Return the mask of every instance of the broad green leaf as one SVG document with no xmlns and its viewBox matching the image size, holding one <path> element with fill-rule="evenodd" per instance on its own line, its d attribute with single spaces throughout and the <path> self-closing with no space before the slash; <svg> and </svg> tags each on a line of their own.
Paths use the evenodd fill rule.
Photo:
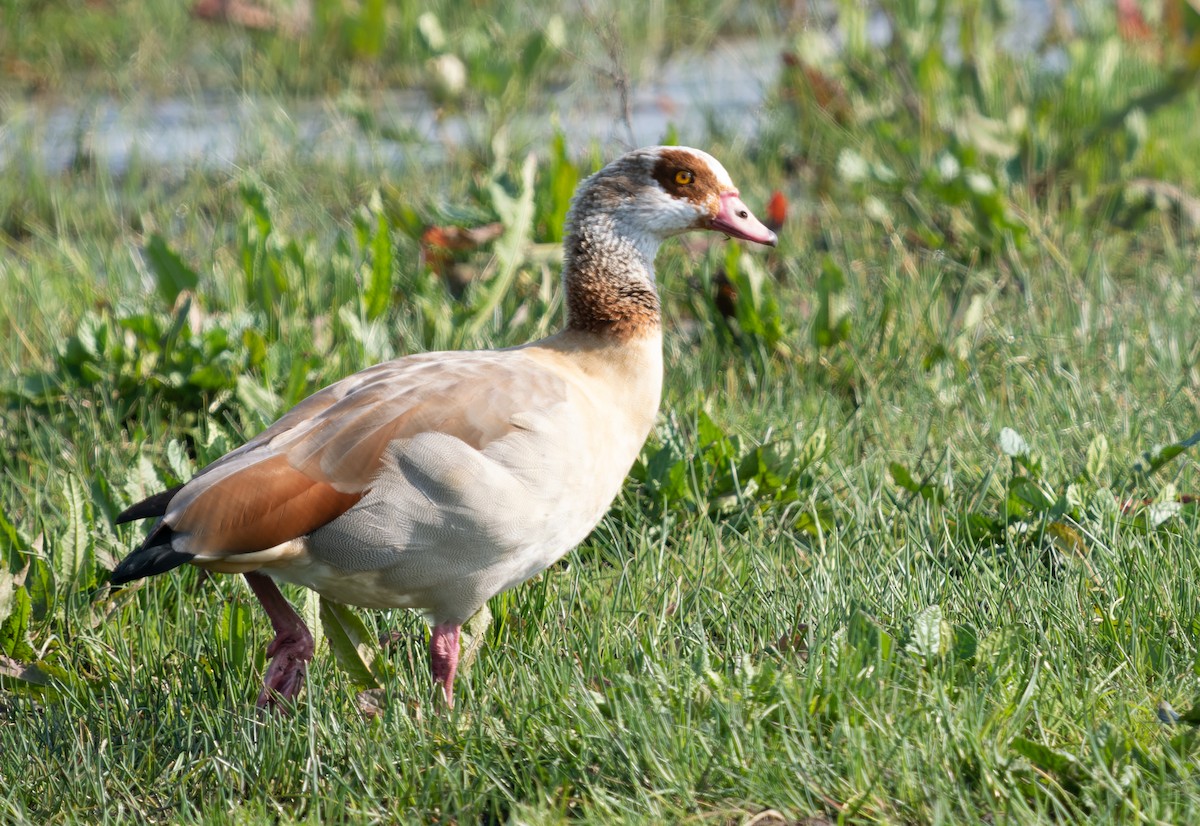
<svg viewBox="0 0 1200 826">
<path fill-rule="evenodd" d="M 16 580 L 17 578 L 4 567 L 0 565 L 0 624 L 3 624 L 11 614 L 14 601 L 14 592 L 17 585 Z"/>
<path fill-rule="evenodd" d="M 928 661 L 941 656 L 950 650 L 953 639 L 952 629 L 943 620 L 940 605 L 933 604 L 920 611 L 914 619 L 912 636 L 905 648 Z"/>
<path fill-rule="evenodd" d="M 389 328 L 382 320 L 363 320 L 350 305 L 342 307 L 338 313 L 338 319 L 345 326 L 345 331 L 362 349 L 364 358 L 370 362 L 386 361 L 394 357 L 395 353 Z"/>
<path fill-rule="evenodd" d="M 68 358 L 77 362 L 81 361 L 85 358 L 93 360 L 98 360 L 104 358 L 106 354 L 108 335 L 108 319 L 89 313 L 80 319 L 68 346 L 72 348 L 77 347 L 81 352 L 77 355 L 69 354 Z"/>
<path fill-rule="evenodd" d="M 204 390 L 219 391 L 229 389 L 231 375 L 228 369 L 219 362 L 215 361 L 204 365 L 192 371 L 187 377 L 187 383 Z"/>
<path fill-rule="evenodd" d="M 846 637 L 848 645 L 864 653 L 870 653 L 880 661 L 886 661 L 891 658 L 895 649 L 895 638 L 884 629 L 877 619 L 860 609 L 855 609 L 848 625 Z"/>
<path fill-rule="evenodd" d="M 1090 444 L 1087 450 L 1086 471 L 1089 477 L 1098 484 L 1103 482 L 1102 476 L 1106 469 L 1109 456 L 1109 447 L 1107 439 L 1103 434 L 1097 434 Z"/>
<path fill-rule="evenodd" d="M 21 529 L 9 520 L 4 513 L 0 511 L 0 550 L 9 553 L 0 553 L 0 560 L 14 558 L 16 557 L 12 552 L 19 551 L 27 551 L 32 543 Z"/>
<path fill-rule="evenodd" d="M 975 628 L 967 624 L 953 625 L 953 654 L 956 661 L 963 662 L 968 662 L 974 659 L 979 645 L 979 637 Z"/>
<path fill-rule="evenodd" d="M 320 607 L 322 600 L 317 591 L 305 590 L 302 604 L 299 611 L 306 625 L 312 634 L 314 641 L 314 648 L 319 648 L 324 638 L 324 633 Z"/>
<path fill-rule="evenodd" d="M 32 603 L 28 591 L 21 587 L 16 587 L 12 592 L 9 607 L 9 614 L 0 624 L 0 655 L 20 660 L 34 658 L 34 652 L 28 641 L 29 624 L 32 616 Z"/>
<path fill-rule="evenodd" d="M 472 665 L 481 649 L 493 620 L 492 612 L 486 602 L 483 607 L 464 623 L 461 632 L 460 654 L 458 667 L 460 673 L 465 673 Z"/>
<path fill-rule="evenodd" d="M 378 644 L 361 620 L 350 608 L 322 597 L 320 604 L 320 615 L 322 628 L 336 659 L 346 673 L 360 690 L 380 688 L 387 678 L 386 665 L 380 656 Z"/>
<path fill-rule="evenodd" d="M 62 490 L 65 526 L 59 541 L 55 546 L 54 569 L 55 580 L 61 593 L 66 593 L 77 585 L 81 573 L 87 565 L 90 533 L 87 526 L 85 495 L 82 483 L 73 473 L 65 478 Z"/>
<path fill-rule="evenodd" d="M 123 490 L 130 502 L 137 502 L 165 488 L 163 483 L 148 457 L 144 454 L 140 454 L 135 464 L 131 467 L 124 484 Z"/>
<path fill-rule="evenodd" d="M 748 471 L 749 469 L 749 460 L 754 459 L 757 466 L 755 475 L 768 491 L 780 491 L 784 489 L 796 468 L 795 447 L 791 443 L 776 442 L 764 445 L 751 452 L 746 458 Z"/>
<path fill-rule="evenodd" d="M 565 220 L 573 194 L 581 176 L 579 168 L 572 162 L 567 151 L 564 133 L 557 128 L 553 138 L 548 172 L 537 201 L 537 207 L 540 213 L 538 221 L 544 231 L 544 242 L 561 242 L 565 234 Z"/>
<path fill-rule="evenodd" d="M 521 59 L 517 65 L 520 69 L 518 76 L 521 82 L 528 83 L 538 63 L 547 51 L 549 46 L 546 38 L 539 29 L 535 29 L 527 37 L 520 49 Z"/>
<path fill-rule="evenodd" d="M 241 338 L 242 344 L 247 353 L 246 362 L 247 366 L 252 368 L 260 366 L 267 358 L 267 341 L 258 330 L 248 327 L 242 331 Z"/>
<path fill-rule="evenodd" d="M 168 465 L 178 481 L 183 482 L 190 480 L 195 473 L 195 468 L 186 446 L 181 440 L 172 439 L 168 442 L 166 453 Z"/>
<path fill-rule="evenodd" d="M 797 466 L 804 469 L 824 457 L 827 451 L 828 441 L 827 430 L 823 427 L 818 427 L 805 439 L 797 457 Z"/>
<path fill-rule="evenodd" d="M 939 505 L 945 497 L 945 493 L 939 487 L 928 482 L 923 484 L 914 478 L 909 470 L 896 461 L 889 465 L 889 470 L 895 483 L 900 487 L 913 493 L 920 495 L 922 499 Z"/>
<path fill-rule="evenodd" d="M 822 267 L 822 272 L 817 281 L 818 307 L 813 319 L 813 342 L 819 348 L 830 348 L 847 339 L 850 332 L 850 320 L 847 313 L 847 302 L 842 294 L 845 287 L 845 276 L 843 271 L 829 255 L 824 257 Z"/>
<path fill-rule="evenodd" d="M 380 318 L 386 313 L 391 303 L 394 253 L 390 226 L 377 191 L 372 197 L 372 209 L 375 214 L 375 226 L 370 246 L 371 252 L 370 266 L 363 296 L 367 319 L 374 320 Z"/>
<path fill-rule="evenodd" d="M 1032 508 L 1039 513 L 1049 511 L 1054 505 L 1056 501 L 1049 497 L 1033 479 L 1025 476 L 1016 476 L 1010 480 L 1010 498 L 1015 497 L 1022 503 Z"/>
<path fill-rule="evenodd" d="M 160 294 L 168 304 L 173 305 L 181 292 L 195 290 L 199 280 L 197 273 L 187 266 L 179 255 L 171 249 L 161 235 L 154 233 L 150 238 L 145 250 L 147 258 L 156 275 L 156 283 Z"/>
<path fill-rule="evenodd" d="M 1079 761 L 1075 756 L 1063 751 L 1041 744 L 1017 735 L 1010 743 L 1012 749 L 1028 759 L 1032 764 L 1038 768 L 1058 775 L 1060 779 L 1071 779 L 1079 769 Z"/>
<path fill-rule="evenodd" d="M 209 420 L 206 428 L 202 445 L 203 451 L 198 451 L 198 456 L 201 457 L 198 463 L 202 466 L 206 465 L 229 452 L 234 446 L 229 435 L 219 424 Z"/>
<path fill-rule="evenodd" d="M 673 443 L 669 442 L 656 449 L 645 465 L 645 477 L 644 482 L 648 490 L 664 505 L 676 500 L 691 500 L 690 490 L 686 482 L 687 460 L 682 457 Z"/>
<path fill-rule="evenodd" d="M 13 680 L 17 683 L 41 687 L 49 686 L 49 676 L 36 665 L 25 664 L 16 659 L 0 654 L 0 687 Z"/>
<path fill-rule="evenodd" d="M 920 492 L 921 486 L 912 475 L 908 469 L 898 462 L 893 462 L 889 464 L 889 471 L 895 484 L 900 487 L 911 492 L 916 493 Z"/>
<path fill-rule="evenodd" d="M 1004 521 L 982 513 L 963 511 L 957 517 L 948 519 L 949 526 L 958 531 L 965 537 L 973 541 L 988 540 L 996 541 L 1002 537 L 1005 529 Z"/>
<path fill-rule="evenodd" d="M 497 213 L 505 227 L 504 233 L 494 246 L 499 268 L 467 326 L 467 336 L 473 336 L 488 322 L 504 296 L 509 290 L 518 270 L 533 230 L 536 156 L 530 152 L 523 161 L 519 191 L 515 197 L 504 188 L 495 176 L 487 187 Z"/>
<path fill-rule="evenodd" d="M 737 321 L 742 333 L 758 340 L 766 349 L 774 351 L 785 349 L 786 327 L 774 289 L 774 280 L 770 278 L 759 257 L 750 254 L 742 249 L 740 244 L 735 242 L 728 245 L 725 266 L 727 275 L 738 297 L 735 305 Z"/>
<path fill-rule="evenodd" d="M 1200 430 L 1186 439 L 1170 445 L 1157 447 L 1144 453 L 1142 461 L 1135 464 L 1132 470 L 1135 476 L 1146 476 L 1154 472 L 1189 448 L 1200 442 Z"/>
<path fill-rule="evenodd" d="M 219 626 L 221 637 L 229 657 L 229 663 L 236 665 L 246 662 L 248 644 L 248 638 L 252 624 L 252 620 L 249 609 L 242 601 L 232 600 L 223 605 Z"/>
<path fill-rule="evenodd" d="M 816 537 L 831 533 L 836 525 L 831 509 L 827 506 L 813 506 L 800 514 L 793 523 L 793 527 L 796 531 Z"/>
<path fill-rule="evenodd" d="M 28 558 L 28 565 L 25 575 L 25 591 L 29 597 L 33 621 L 43 621 L 58 604 L 57 597 L 60 592 L 59 587 L 55 581 L 50 562 L 42 553 L 43 535 L 39 535 L 33 546 L 34 555 Z"/>
<path fill-rule="evenodd" d="M 697 415 L 697 444 L 702 449 L 725 440 L 726 436 L 725 432 L 713 422 L 710 416 L 704 410 L 700 410 Z"/>
<path fill-rule="evenodd" d="M 364 0 L 356 5 L 357 17 L 351 30 L 353 47 L 356 58 L 378 58 L 383 51 L 387 38 L 388 28 L 386 21 L 388 3 L 384 0 Z"/>
<path fill-rule="evenodd" d="M 255 185 L 248 183 L 243 183 L 240 188 L 240 195 L 254 221 L 255 226 L 261 239 L 265 239 L 273 231 L 273 223 L 263 192 Z"/>
</svg>

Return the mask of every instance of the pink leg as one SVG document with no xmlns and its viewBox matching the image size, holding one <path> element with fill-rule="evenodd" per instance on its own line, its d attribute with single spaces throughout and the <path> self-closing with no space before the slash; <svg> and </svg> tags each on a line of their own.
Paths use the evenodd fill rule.
<svg viewBox="0 0 1200 826">
<path fill-rule="evenodd" d="M 286 600 L 273 580 L 264 574 L 252 572 L 243 574 L 268 615 L 276 634 L 267 651 L 270 663 L 264 678 L 264 685 L 256 703 L 257 708 L 282 709 L 281 703 L 290 703 L 296 699 L 304 683 L 307 665 L 314 653 L 314 640 L 302 619 Z"/>
<path fill-rule="evenodd" d="M 445 701 L 449 708 L 453 708 L 453 684 L 459 659 L 460 625 L 453 623 L 445 623 L 433 627 L 430 643 L 431 668 L 434 681 L 441 685 Z"/>
</svg>

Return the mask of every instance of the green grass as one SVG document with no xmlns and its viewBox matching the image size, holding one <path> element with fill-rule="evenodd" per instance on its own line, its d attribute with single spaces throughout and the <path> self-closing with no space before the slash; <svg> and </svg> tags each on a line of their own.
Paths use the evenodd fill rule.
<svg viewBox="0 0 1200 826">
<path fill-rule="evenodd" d="M 653 69 L 658 61 L 681 50 L 708 47 L 719 35 L 754 35 L 777 28 L 780 16 L 770 6 L 747 6 L 727 0 L 688 0 L 672 4 L 620 2 L 598 7 L 568 6 L 551 15 L 541 3 L 518 2 L 491 9 L 444 0 L 425 2 L 263 0 L 258 5 L 283 24 L 263 31 L 192 17 L 189 4 L 160 0 L 63 0 L 4 0 L 0 5 L 0 54 L 6 68 L 0 80 L 0 107 L 6 96 L 119 94 L 134 97 L 169 95 L 189 97 L 202 91 L 236 89 L 273 95 L 326 94 L 344 90 L 434 85 L 427 64 L 431 57 L 452 53 L 462 61 L 471 75 L 467 96 L 475 101 L 501 93 L 512 77 L 525 86 L 520 95 L 536 94 L 541 83 L 559 83 L 612 67 L 603 32 L 610 33 L 624 58 L 619 68 L 636 78 Z M 312 8 L 306 25 L 288 26 L 306 6 Z"/>
<path fill-rule="evenodd" d="M 48 175 L 22 157 L 0 179 L 0 655 L 0 822 L 25 823 L 742 822 L 771 807 L 790 823 L 1188 823 L 1200 819 L 1200 743 L 1190 725 L 1159 722 L 1160 701 L 1186 714 L 1200 690 L 1200 517 L 1177 497 L 1200 492 L 1192 450 L 1159 462 L 1142 454 L 1200 431 L 1200 336 L 1194 319 L 1200 232 L 1171 198 L 1145 206 L 1125 188 L 1135 177 L 1166 181 L 1194 198 L 1200 189 L 1197 93 L 1185 89 L 1087 139 L 1093 126 L 1188 66 L 1115 38 L 1103 4 L 1085 16 L 1064 77 L 1047 77 L 1036 59 L 979 49 L 978 77 L 928 51 L 864 50 L 819 65 L 845 96 L 849 114 L 815 100 L 786 73 L 754 146 L 706 143 L 757 207 L 777 188 L 792 202 L 778 251 L 667 247 L 658 263 L 667 320 L 667 377 L 662 421 L 609 518 L 562 564 L 496 600 L 480 658 L 459 680 L 455 713 L 433 713 L 423 622 L 407 613 L 361 612 L 371 633 L 385 637 L 382 714 L 359 711 L 361 682 L 321 643 L 295 716 L 258 718 L 253 710 L 271 629 L 241 580 L 184 570 L 113 595 L 102 586 L 109 566 L 136 544 L 140 529 L 111 526 L 112 515 L 139 495 L 190 475 L 310 391 L 382 357 L 421 349 L 518 344 L 557 323 L 557 193 L 598 160 L 594 146 L 539 146 L 532 221 L 518 225 L 522 157 L 468 146 L 421 173 L 323 161 L 279 144 L 251 168 L 228 171 L 88 168 Z M 461 290 L 420 266 L 418 236 L 426 223 L 477 225 L 493 220 L 532 243 L 460 255 Z M 321 80 L 303 80 L 269 41 L 238 85 L 282 95 L 344 83 L 362 57 L 330 62 Z M 69 24 L 38 4 L 8 4 L 43 40 L 0 40 L 0 56 L 24 55 L 60 89 L 78 68 L 33 51 Z M 241 34 L 202 34 L 176 66 L 225 66 Z M 723 318 L 708 285 L 721 266 L 739 291 L 735 322 Z M 651 27 L 644 37 L 625 32 L 631 54 L 656 54 L 680 44 Z M 479 13 L 443 23 L 453 40 L 489 24 Z M 949 23 L 932 14 L 909 25 L 937 44 Z M 125 63 L 109 91 L 144 87 L 135 63 Z M 123 34 L 111 20 L 95 36 L 153 45 L 151 33 Z M 987 42 L 995 20 L 980 11 L 973 32 Z M 404 82 L 402 59 L 371 82 Z M 298 607 L 315 617 L 315 599 L 289 590 Z"/>
</svg>

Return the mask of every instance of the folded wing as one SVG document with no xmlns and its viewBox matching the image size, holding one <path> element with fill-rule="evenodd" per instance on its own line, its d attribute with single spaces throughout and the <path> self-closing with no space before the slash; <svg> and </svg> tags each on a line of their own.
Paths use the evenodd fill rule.
<svg viewBox="0 0 1200 826">
<path fill-rule="evenodd" d="M 163 518 L 140 551 L 169 544 L 172 552 L 208 560 L 263 551 L 306 535 L 336 519 L 360 501 L 373 486 L 391 445 L 433 433 L 479 451 L 519 429 L 523 418 L 559 405 L 567 391 L 561 379 L 516 351 L 483 351 L 413 356 L 376 366 L 328 387 L 299 404 L 257 437 L 206 468 L 168 500 Z M 138 504 L 125 513 L 137 518 L 154 509 Z"/>
</svg>

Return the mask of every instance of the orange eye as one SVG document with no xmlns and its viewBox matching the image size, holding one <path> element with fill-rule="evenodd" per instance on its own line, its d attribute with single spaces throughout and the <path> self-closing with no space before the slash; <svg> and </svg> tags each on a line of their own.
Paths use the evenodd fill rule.
<svg viewBox="0 0 1200 826">
<path fill-rule="evenodd" d="M 687 170 L 678 170 L 675 175 L 675 182 L 679 185 L 685 186 L 690 184 L 694 181 L 694 176 L 692 172 Z"/>
</svg>

